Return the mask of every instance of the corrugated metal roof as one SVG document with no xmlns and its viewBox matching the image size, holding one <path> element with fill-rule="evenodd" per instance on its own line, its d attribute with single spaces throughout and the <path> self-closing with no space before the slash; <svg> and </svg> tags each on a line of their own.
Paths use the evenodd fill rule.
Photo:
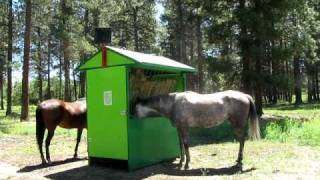
<svg viewBox="0 0 320 180">
<path fill-rule="evenodd" d="M 107 48 L 112 50 L 129 58 L 138 62 L 138 63 L 155 65 L 166 66 L 177 68 L 181 68 L 190 71 L 196 71 L 195 68 L 173 60 L 162 56 L 158 56 L 150 54 L 146 54 L 132 51 L 119 48 L 111 47 L 112 46 L 107 46 Z"/>
</svg>

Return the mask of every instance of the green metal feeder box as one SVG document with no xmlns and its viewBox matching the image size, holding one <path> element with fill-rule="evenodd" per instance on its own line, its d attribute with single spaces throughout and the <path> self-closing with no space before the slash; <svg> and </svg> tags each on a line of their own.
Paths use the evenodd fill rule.
<svg viewBox="0 0 320 180">
<path fill-rule="evenodd" d="M 138 97 L 144 97 L 185 90 L 185 74 L 195 72 L 195 69 L 191 67 L 164 57 L 130 51 L 113 47 L 106 46 L 83 64 L 78 69 L 86 72 L 87 82 L 87 96 L 88 148 L 89 164 L 102 164 L 114 167 L 122 167 L 129 170 L 132 170 L 174 158 L 179 157 L 180 153 L 177 131 L 165 117 L 155 117 L 138 119 L 132 115 L 133 105 L 134 100 Z"/>
</svg>

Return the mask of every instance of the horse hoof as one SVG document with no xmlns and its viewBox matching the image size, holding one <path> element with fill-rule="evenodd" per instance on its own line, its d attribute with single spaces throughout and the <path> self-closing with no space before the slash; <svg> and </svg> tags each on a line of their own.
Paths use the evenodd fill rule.
<svg viewBox="0 0 320 180">
<path fill-rule="evenodd" d="M 46 164 L 47 163 L 45 159 L 43 158 L 41 158 L 42 164 Z"/>
<path fill-rule="evenodd" d="M 235 166 L 235 168 L 241 171 L 242 171 L 242 164 L 241 163 L 237 163 Z"/>
<path fill-rule="evenodd" d="M 78 157 L 79 156 L 75 155 L 74 154 L 73 159 L 78 159 Z"/>
<path fill-rule="evenodd" d="M 184 168 L 184 170 L 188 170 L 190 168 L 189 165 L 185 165 Z"/>
</svg>

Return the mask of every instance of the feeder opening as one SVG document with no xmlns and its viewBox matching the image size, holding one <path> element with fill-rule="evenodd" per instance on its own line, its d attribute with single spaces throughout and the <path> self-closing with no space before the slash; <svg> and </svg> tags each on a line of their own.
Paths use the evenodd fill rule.
<svg viewBox="0 0 320 180">
<path fill-rule="evenodd" d="M 131 115 L 133 115 L 135 103 L 137 98 L 146 98 L 148 97 L 162 95 L 170 93 L 175 92 L 177 88 L 177 78 L 179 74 L 162 71 L 151 70 L 143 69 L 133 69 L 130 73 L 130 78 L 129 82 L 130 86 L 130 95 L 129 93 L 130 101 L 130 111 Z"/>
</svg>

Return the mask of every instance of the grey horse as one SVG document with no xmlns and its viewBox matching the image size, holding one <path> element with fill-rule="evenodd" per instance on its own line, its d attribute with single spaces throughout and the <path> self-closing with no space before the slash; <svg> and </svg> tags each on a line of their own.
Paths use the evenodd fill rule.
<svg viewBox="0 0 320 180">
<path fill-rule="evenodd" d="M 179 163 L 181 167 L 186 157 L 185 169 L 189 168 L 190 157 L 189 148 L 189 127 L 208 128 L 216 126 L 222 123 L 226 120 L 229 120 L 234 129 L 234 132 L 240 143 L 240 145 L 236 167 L 242 169 L 243 150 L 245 139 L 245 129 L 248 121 L 249 133 L 250 138 L 259 140 L 260 136 L 259 122 L 253 99 L 250 95 L 237 91 L 228 90 L 226 91 L 210 94 L 200 94 L 190 91 L 177 93 L 173 93 L 145 98 L 138 98 L 135 105 L 135 113 L 138 118 L 160 115 L 167 117 L 171 122 L 173 126 L 177 127 L 179 137 L 181 154 L 180 163 Z"/>
</svg>

